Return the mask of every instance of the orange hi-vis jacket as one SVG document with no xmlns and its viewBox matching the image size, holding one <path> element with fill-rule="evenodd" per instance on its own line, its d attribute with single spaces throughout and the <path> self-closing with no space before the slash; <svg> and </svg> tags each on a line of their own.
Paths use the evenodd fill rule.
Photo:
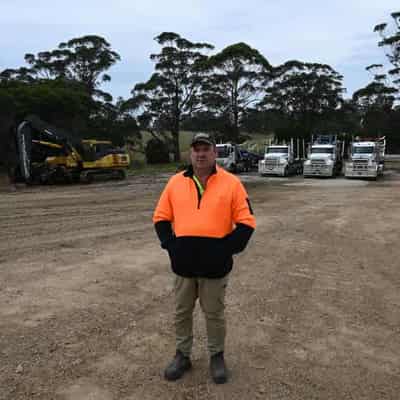
<svg viewBox="0 0 400 400">
<path fill-rule="evenodd" d="M 170 180 L 162 193 L 154 213 L 153 219 L 162 247 L 168 250 L 171 260 L 172 269 L 179 275 L 189 277 L 202 277 L 217 278 L 226 275 L 232 268 L 233 263 L 232 255 L 244 249 L 255 227 L 255 220 L 246 191 L 239 179 L 223 169 L 217 166 L 209 178 L 204 193 L 197 183 L 191 168 L 184 172 L 174 175 Z"/>
</svg>

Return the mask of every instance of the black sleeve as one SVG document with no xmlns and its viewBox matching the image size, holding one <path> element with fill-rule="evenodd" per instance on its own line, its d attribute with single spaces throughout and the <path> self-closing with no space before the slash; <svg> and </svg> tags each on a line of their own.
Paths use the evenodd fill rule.
<svg viewBox="0 0 400 400">
<path fill-rule="evenodd" d="M 244 250 L 251 236 L 255 229 L 245 224 L 238 223 L 236 227 L 230 234 L 225 237 L 228 248 L 232 254 L 237 254 Z"/>
<path fill-rule="evenodd" d="M 161 247 L 164 249 L 167 249 L 169 245 L 175 238 L 174 234 L 172 230 L 172 226 L 170 221 L 160 221 L 155 224 L 155 229 L 161 243 Z"/>
</svg>

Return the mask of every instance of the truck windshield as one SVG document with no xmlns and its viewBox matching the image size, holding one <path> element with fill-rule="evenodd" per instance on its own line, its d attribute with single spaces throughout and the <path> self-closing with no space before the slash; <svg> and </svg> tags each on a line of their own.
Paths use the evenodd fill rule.
<svg viewBox="0 0 400 400">
<path fill-rule="evenodd" d="M 217 157 L 220 158 L 225 158 L 229 157 L 230 151 L 230 147 L 226 146 L 217 146 Z"/>
<path fill-rule="evenodd" d="M 287 154 L 288 152 L 288 148 L 286 147 L 272 147 L 274 148 L 269 147 L 267 150 L 267 153 L 270 154 L 278 154 L 276 153 L 283 154 L 281 153 Z"/>
<path fill-rule="evenodd" d="M 333 154 L 333 148 L 317 147 L 312 147 L 311 153 L 312 152 L 314 155 L 315 153 L 322 154 Z"/>
<path fill-rule="evenodd" d="M 370 146 L 361 147 L 357 146 L 354 146 L 353 149 L 353 154 L 370 154 L 374 153 L 374 147 Z"/>
</svg>

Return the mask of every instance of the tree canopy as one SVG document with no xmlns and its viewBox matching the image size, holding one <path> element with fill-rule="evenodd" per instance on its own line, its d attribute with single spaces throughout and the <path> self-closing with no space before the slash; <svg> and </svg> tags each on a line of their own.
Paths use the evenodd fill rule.
<svg viewBox="0 0 400 400">
<path fill-rule="evenodd" d="M 202 107 L 200 97 L 202 80 L 205 73 L 204 65 L 207 59 L 205 52 L 214 48 L 211 44 L 190 41 L 173 32 L 163 32 L 154 39 L 162 47 L 160 53 L 151 55 L 150 59 L 155 62 L 155 71 L 147 82 L 136 84 L 132 92 L 132 97 L 127 103 L 128 107 L 137 110 L 139 123 L 142 128 L 149 131 L 155 136 L 164 137 L 167 132 L 172 135 L 172 145 L 175 161 L 180 161 L 179 134 L 182 122 Z"/>
<path fill-rule="evenodd" d="M 264 88 L 270 78 L 272 68 L 269 62 L 255 49 L 244 43 L 237 43 L 225 48 L 220 52 L 208 59 L 207 64 L 207 74 L 203 83 L 202 94 L 202 100 L 204 105 L 219 123 L 216 126 L 217 130 L 223 128 L 222 134 L 227 138 L 237 142 L 239 139 L 241 125 L 247 113 L 261 101 Z"/>
</svg>

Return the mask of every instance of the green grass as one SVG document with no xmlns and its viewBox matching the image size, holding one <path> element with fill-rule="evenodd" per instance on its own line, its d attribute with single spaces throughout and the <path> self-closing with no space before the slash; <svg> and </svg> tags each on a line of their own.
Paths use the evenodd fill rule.
<svg viewBox="0 0 400 400">
<path fill-rule="evenodd" d="M 178 166 L 182 163 L 177 163 L 173 163 L 161 164 L 152 164 L 138 163 L 134 163 L 132 167 L 128 171 L 128 176 L 149 175 L 156 175 L 162 173 L 174 173 L 178 170 Z"/>
</svg>

